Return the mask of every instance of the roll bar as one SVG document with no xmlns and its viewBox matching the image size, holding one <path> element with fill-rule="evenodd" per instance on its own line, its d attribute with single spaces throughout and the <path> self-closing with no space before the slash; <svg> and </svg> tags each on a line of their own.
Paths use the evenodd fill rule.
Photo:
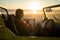
<svg viewBox="0 0 60 40">
<path fill-rule="evenodd" d="M 45 7 L 43 8 L 44 18 L 45 20 L 49 18 L 46 17 L 46 14 L 44 10 L 44 9 L 49 8 L 60 7 L 60 4 L 57 5 L 56 5 Z"/>
</svg>

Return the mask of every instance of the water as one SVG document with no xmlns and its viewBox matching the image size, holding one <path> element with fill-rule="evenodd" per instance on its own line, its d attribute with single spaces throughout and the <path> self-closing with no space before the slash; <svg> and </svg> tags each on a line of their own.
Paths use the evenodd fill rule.
<svg viewBox="0 0 60 40">
<path fill-rule="evenodd" d="M 42 21 L 44 17 L 43 11 L 42 10 L 36 11 L 38 12 L 34 14 L 32 10 L 23 10 L 24 12 L 24 18 L 27 19 L 35 19 L 35 24 L 37 24 L 37 23 Z M 52 12 L 46 12 L 46 17 L 47 15 L 48 19 L 60 20 L 60 10 L 56 11 L 56 10 Z M 9 15 L 12 14 L 16 15 L 15 14 L 16 10 L 15 9 L 13 10 L 9 9 L 11 10 L 8 10 Z M 6 13 L 6 12 L 5 11 L 5 13 Z M 54 16 L 55 16 L 55 17 L 54 18 Z"/>
<path fill-rule="evenodd" d="M 44 19 L 44 15 L 42 10 L 38 10 L 37 13 L 34 14 L 32 10 L 23 10 L 24 12 L 24 18 L 27 19 L 34 19 L 35 17 L 35 21 L 36 25 L 37 23 L 42 21 Z M 52 12 L 46 12 L 46 17 L 47 15 L 48 19 L 54 19 L 56 22 L 56 18 L 60 20 L 60 10 L 52 10 Z M 8 10 L 9 14 L 14 14 L 15 16 L 15 11 L 17 10 Z M 57 18 L 52 17 L 55 16 Z"/>
<path fill-rule="evenodd" d="M 35 22 L 36 24 L 42 20 L 43 20 L 43 12 L 41 10 L 34 14 L 33 11 L 29 10 L 24 10 L 24 18 L 27 19 L 35 19 Z M 8 10 L 9 14 L 14 14 L 15 15 L 16 10 Z"/>
</svg>

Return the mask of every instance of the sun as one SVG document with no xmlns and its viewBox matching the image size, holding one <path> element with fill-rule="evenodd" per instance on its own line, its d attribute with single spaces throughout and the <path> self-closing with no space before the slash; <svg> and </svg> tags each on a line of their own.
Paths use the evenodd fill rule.
<svg viewBox="0 0 60 40">
<path fill-rule="evenodd" d="M 36 14 L 37 12 L 37 10 L 32 10 L 32 13 Z"/>
<path fill-rule="evenodd" d="M 38 12 L 36 11 L 42 9 L 42 6 L 38 3 L 40 2 L 35 1 L 33 3 L 32 1 L 28 7 L 28 9 L 31 9 L 32 11 L 32 13 L 36 14 Z"/>
</svg>

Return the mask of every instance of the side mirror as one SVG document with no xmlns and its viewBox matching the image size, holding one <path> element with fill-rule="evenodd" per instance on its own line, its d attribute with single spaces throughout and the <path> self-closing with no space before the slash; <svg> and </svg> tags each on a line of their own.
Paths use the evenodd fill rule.
<svg viewBox="0 0 60 40">
<path fill-rule="evenodd" d="M 52 9 L 50 8 L 46 8 L 46 12 L 52 12 Z"/>
</svg>

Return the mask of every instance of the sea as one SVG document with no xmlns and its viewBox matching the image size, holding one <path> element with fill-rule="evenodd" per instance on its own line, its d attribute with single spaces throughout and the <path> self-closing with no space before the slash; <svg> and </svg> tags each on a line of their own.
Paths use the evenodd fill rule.
<svg viewBox="0 0 60 40">
<path fill-rule="evenodd" d="M 37 10 L 35 14 L 33 10 L 23 10 L 24 16 L 23 18 L 26 19 L 34 19 L 36 21 L 34 21 L 36 26 L 37 23 L 41 23 L 42 20 L 43 22 L 45 15 L 44 17 L 44 13 L 43 10 Z M 46 13 L 46 17 L 49 19 L 54 19 L 54 21 L 57 21 L 55 20 L 60 21 L 60 10 L 53 10 L 53 12 L 44 12 Z M 8 13 L 9 15 L 14 14 L 15 16 L 16 10 L 17 9 L 8 9 Z"/>
<path fill-rule="evenodd" d="M 24 14 L 24 17 L 22 18 L 27 19 L 35 19 L 35 24 L 37 24 L 37 23 L 42 21 L 44 17 L 43 11 L 41 10 L 39 10 L 35 13 L 33 13 L 33 10 L 23 10 Z M 10 10 L 12 9 L 8 10 L 9 15 L 12 14 L 16 15 L 15 14 L 16 10 Z"/>
<path fill-rule="evenodd" d="M 44 21 L 44 16 L 45 18 L 43 11 L 44 10 L 37 10 L 36 13 L 33 13 L 33 10 L 23 10 L 24 14 L 24 17 L 22 18 L 29 19 L 35 19 L 35 24 L 40 23 L 43 19 Z M 44 12 L 46 13 L 46 17 L 49 19 L 54 19 L 54 22 L 56 20 L 60 20 L 60 10 L 52 10 L 52 12 Z M 9 15 L 10 14 L 14 14 L 15 16 L 16 8 L 14 11 L 13 9 L 11 10 L 12 9 L 8 10 Z"/>
</svg>

